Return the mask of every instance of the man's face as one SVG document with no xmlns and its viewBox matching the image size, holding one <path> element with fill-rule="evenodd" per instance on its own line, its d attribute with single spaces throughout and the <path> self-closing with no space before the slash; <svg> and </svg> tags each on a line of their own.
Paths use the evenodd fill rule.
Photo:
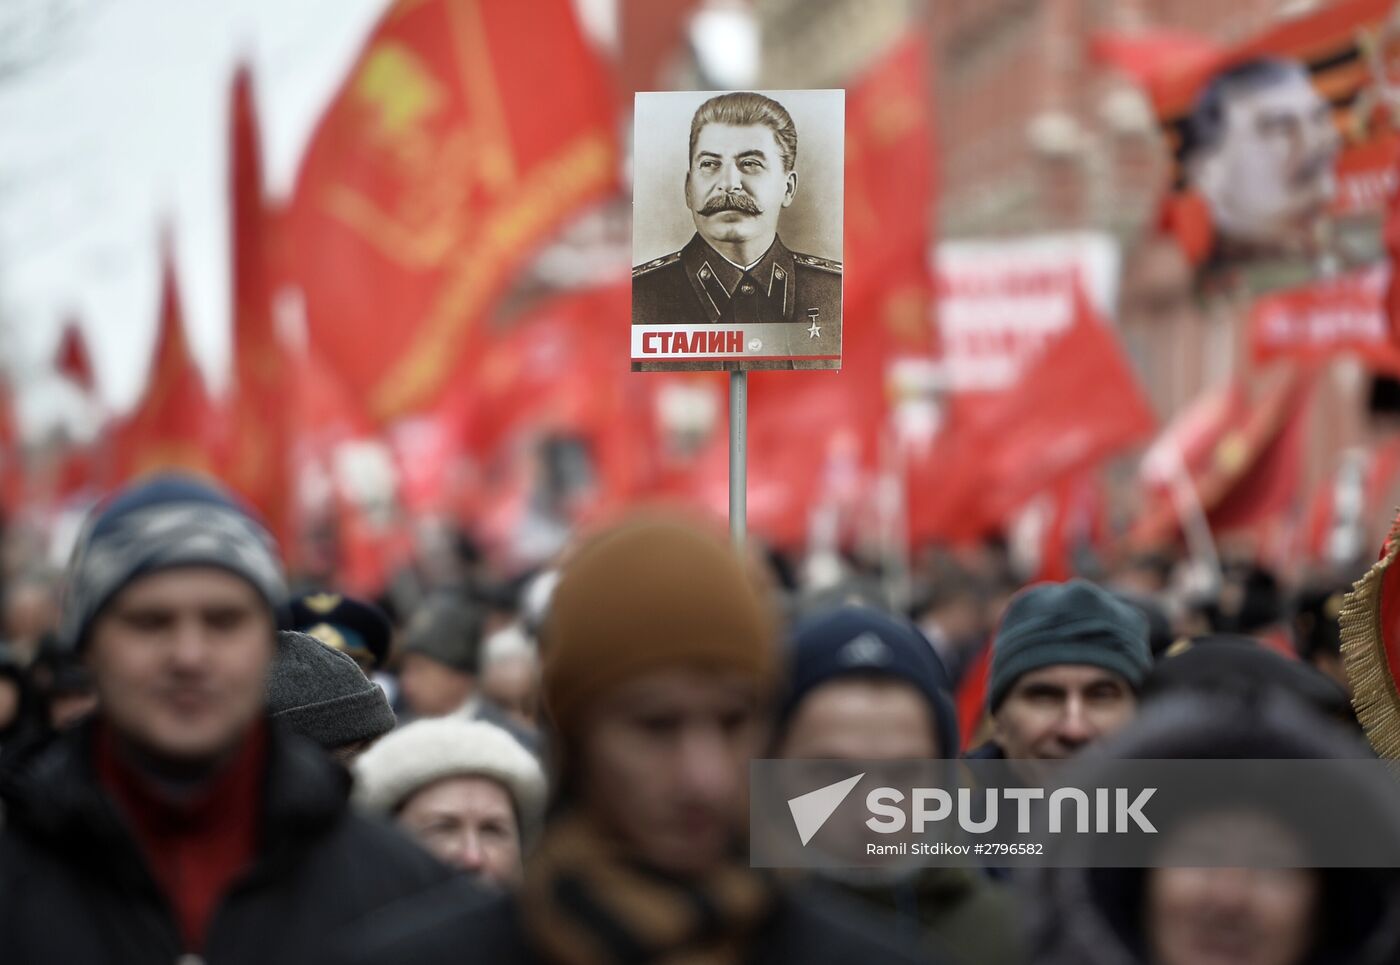
<svg viewBox="0 0 1400 965">
<path fill-rule="evenodd" d="M 697 139 L 686 180 L 686 202 L 693 215 L 698 232 L 709 242 L 742 243 L 775 236 L 781 209 L 789 205 L 796 195 L 797 173 L 785 171 L 773 131 L 763 123 L 744 127 L 710 122 L 702 128 Z"/>
<path fill-rule="evenodd" d="M 914 687 L 900 680 L 855 679 L 830 681 L 808 693 L 794 711 L 780 745 L 780 757 L 794 759 L 895 760 L 929 759 L 938 756 L 935 721 L 926 699 Z"/>
<path fill-rule="evenodd" d="M 121 736 L 152 755 L 172 761 L 193 762 L 215 758 L 233 747 L 262 710 L 266 677 L 274 654 L 275 627 L 266 603 L 246 580 L 212 567 L 181 567 L 141 577 L 119 592 L 94 621 L 86 657 L 91 669 L 103 717 Z"/>
<path fill-rule="evenodd" d="M 599 699 L 580 734 L 576 760 L 582 801 L 588 813 L 642 859 L 661 870 L 682 874 L 705 872 L 723 861 L 746 823 L 749 761 L 759 753 L 766 738 L 766 720 L 758 686 L 745 676 L 677 669 L 651 672 L 622 685 Z"/>
<path fill-rule="evenodd" d="M 1308 234 L 1335 194 L 1334 164 L 1340 141 L 1327 104 L 1301 73 L 1252 89 L 1238 90 L 1226 96 L 1223 140 L 1215 152 L 1202 161 L 1195 180 L 1208 199 L 1222 234 L 1255 243 L 1281 246 Z"/>
<path fill-rule="evenodd" d="M 928 761 L 939 756 L 935 719 L 926 698 L 915 688 L 902 680 L 854 677 L 834 680 L 817 687 L 804 697 L 794 711 L 778 747 L 778 757 L 808 762 L 788 775 L 795 783 L 784 793 L 792 798 L 807 790 L 847 778 L 851 769 L 832 765 L 830 761 L 858 761 L 868 779 L 892 786 L 923 786 L 934 778 L 923 768 L 910 769 L 905 761 Z M 863 862 L 868 831 L 859 809 L 844 809 L 828 820 L 813 843 L 828 853 Z"/>
<path fill-rule="evenodd" d="M 440 717 L 456 711 L 471 697 L 474 687 L 474 676 L 422 654 L 412 652 L 405 654 L 400 667 L 400 684 L 406 704 L 415 717 Z"/>
<path fill-rule="evenodd" d="M 1115 673 L 1092 666 L 1068 664 L 1049 666 L 1026 673 L 1017 680 L 993 716 L 993 736 L 1010 760 L 1049 761 L 1069 758 L 1092 742 L 1117 732 L 1131 720 L 1136 708 L 1136 698 L 1127 681 Z"/>
<path fill-rule="evenodd" d="M 398 823 L 428 850 L 445 863 L 503 888 L 518 883 L 522 868 L 521 834 L 510 796 L 502 785 L 488 778 L 477 776 L 460 776 L 441 780 L 417 792 L 403 805 L 398 814 Z"/>
</svg>

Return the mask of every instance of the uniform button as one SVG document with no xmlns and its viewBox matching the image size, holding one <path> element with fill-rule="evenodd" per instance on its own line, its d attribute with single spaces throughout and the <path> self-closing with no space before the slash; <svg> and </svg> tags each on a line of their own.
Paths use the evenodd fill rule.
<svg viewBox="0 0 1400 965">
<path fill-rule="evenodd" d="M 752 284 L 745 283 L 741 287 L 741 292 L 746 295 L 754 293 L 755 289 Z"/>
<path fill-rule="evenodd" d="M 699 273 L 699 277 L 703 279 L 707 279 L 709 277 L 709 273 L 708 269 L 702 269 Z"/>
</svg>

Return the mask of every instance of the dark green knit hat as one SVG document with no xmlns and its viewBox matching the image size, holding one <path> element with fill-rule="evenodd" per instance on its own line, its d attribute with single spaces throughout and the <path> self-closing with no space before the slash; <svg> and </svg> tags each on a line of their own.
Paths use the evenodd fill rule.
<svg viewBox="0 0 1400 965">
<path fill-rule="evenodd" d="M 988 688 L 988 709 L 994 712 L 1018 679 L 1030 671 L 1053 665 L 1071 664 L 1096 666 L 1122 676 L 1134 690 L 1138 689 L 1152 665 L 1147 621 L 1137 611 L 1094 584 L 1076 579 L 1060 584 L 1049 583 L 1034 585 L 1018 593 L 1010 602 L 995 638 Z"/>
</svg>

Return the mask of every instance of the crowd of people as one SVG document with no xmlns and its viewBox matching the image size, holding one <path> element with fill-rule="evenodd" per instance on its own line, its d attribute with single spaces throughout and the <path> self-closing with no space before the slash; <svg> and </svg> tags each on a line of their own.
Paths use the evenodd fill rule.
<svg viewBox="0 0 1400 965">
<path fill-rule="evenodd" d="M 1352 712 L 1339 650 L 1343 580 L 1287 589 L 1258 565 L 1228 565 L 1210 595 L 1174 593 L 1171 559 L 1139 557 L 1096 579 L 1021 586 L 995 551 L 919 558 L 906 604 L 891 600 L 878 573 L 849 559 L 816 584 L 752 543 L 743 553 L 708 524 L 662 511 L 637 514 L 578 538 L 544 569 L 494 583 L 483 575 L 421 589 L 412 603 L 358 600 L 330 586 L 293 586 L 273 540 L 252 513 L 212 482 L 161 475 L 136 484 L 94 508 L 62 578 L 14 571 L 5 586 L 0 676 L 0 958 L 6 962 L 645 963 L 1142 963 L 1146 965 L 1361 965 L 1400 962 L 1400 871 L 1295 868 L 1017 869 L 907 866 L 779 873 L 753 867 L 748 857 L 750 762 L 760 759 L 847 761 L 1000 760 L 1030 783 L 1059 761 L 1091 752 L 1104 760 L 1355 757 L 1369 752 Z"/>
</svg>

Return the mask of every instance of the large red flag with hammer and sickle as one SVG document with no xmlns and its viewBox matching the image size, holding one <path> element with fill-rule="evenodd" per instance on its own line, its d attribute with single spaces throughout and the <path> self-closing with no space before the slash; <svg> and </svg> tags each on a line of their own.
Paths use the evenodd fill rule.
<svg viewBox="0 0 1400 965">
<path fill-rule="evenodd" d="M 513 273 L 567 217 L 616 188 L 618 172 L 612 97 L 606 70 L 581 33 L 568 0 L 509 3 L 480 0 L 398 0 L 381 20 L 312 138 L 285 221 L 288 268 L 303 290 L 311 346 L 377 423 L 429 407 L 457 372 L 480 319 L 503 293 Z"/>
</svg>

